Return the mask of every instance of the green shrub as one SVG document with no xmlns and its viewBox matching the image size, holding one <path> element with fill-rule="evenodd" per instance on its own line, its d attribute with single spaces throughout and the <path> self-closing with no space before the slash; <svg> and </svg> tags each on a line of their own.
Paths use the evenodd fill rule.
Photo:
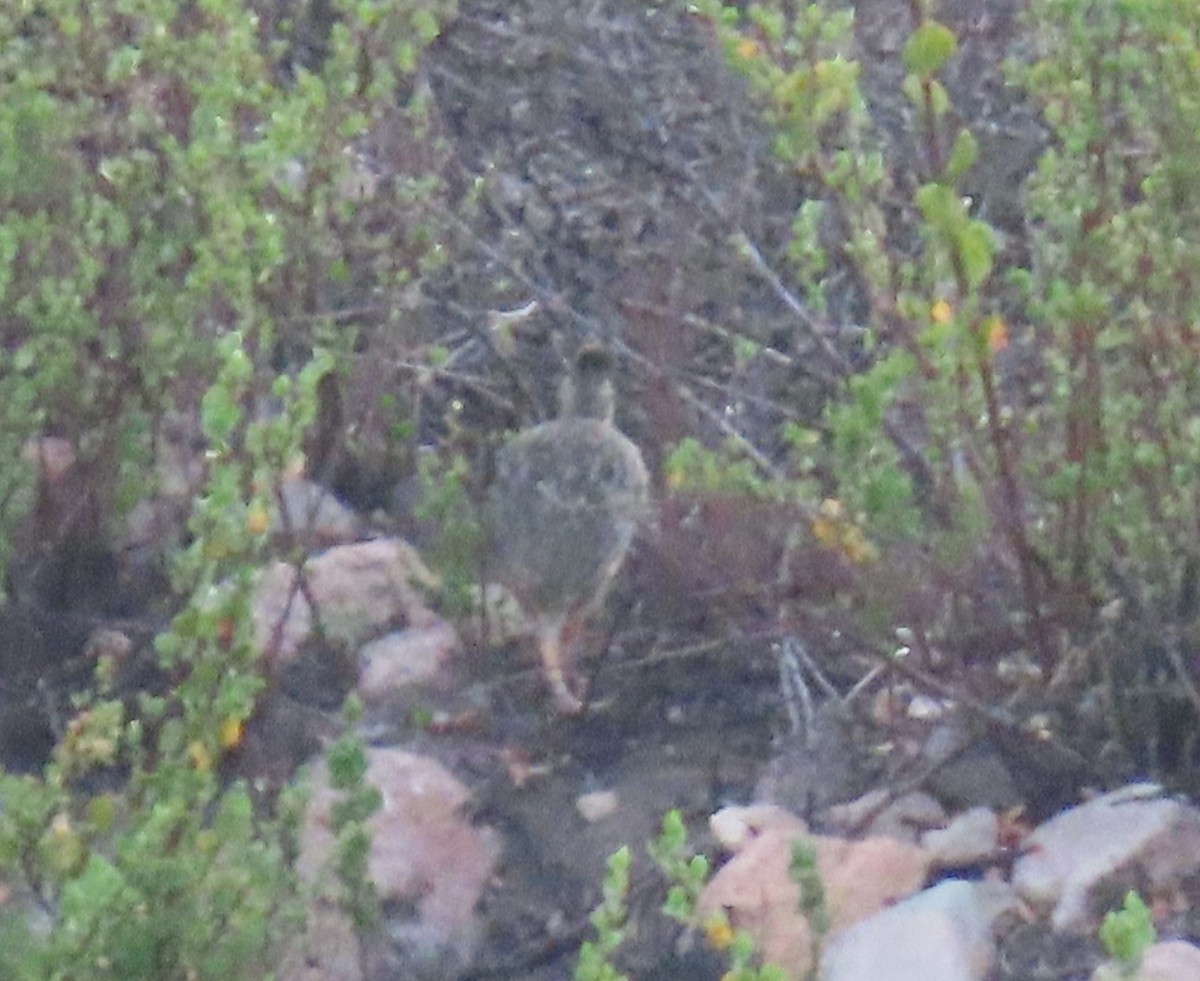
<svg viewBox="0 0 1200 981">
<path fill-rule="evenodd" d="M 1058 631 L 1084 638 L 1099 627 L 1094 615 L 1107 601 L 1123 597 L 1147 624 L 1175 618 L 1179 594 L 1194 591 L 1200 427 L 1194 418 L 1197 382 L 1195 196 L 1197 108 L 1193 93 L 1200 24 L 1193 4 L 1050 0 L 1029 9 L 1030 58 L 1010 72 L 1042 112 L 1052 138 L 1028 186 L 1028 266 L 1016 266 L 992 229 L 973 213 L 962 189 L 978 159 L 978 141 L 956 118 L 941 77 L 958 48 L 954 34 L 918 4 L 903 55 L 905 96 L 918 132 L 919 159 L 903 161 L 869 114 L 854 56 L 851 12 L 831 3 L 726 5 L 710 0 L 697 6 L 709 18 L 732 66 L 745 77 L 775 135 L 776 151 L 804 181 L 806 200 L 796 211 L 789 255 L 804 292 L 797 299 L 797 323 L 841 387 L 812 431 L 796 433 L 807 448 L 793 476 L 831 475 L 832 493 L 886 556 L 894 545 L 909 565 L 921 554 L 929 567 L 904 576 L 970 586 L 975 558 L 984 548 L 1011 571 L 1011 590 L 999 594 L 1007 614 L 1050 673 L 1064 649 Z M 827 322 L 831 288 L 844 289 L 847 271 L 858 285 L 859 345 L 870 357 L 860 370 L 838 342 L 845 326 Z M 912 612 L 895 605 L 873 621 L 890 630 Z M 735 244 L 750 262 L 764 262 L 744 237 Z M 890 601 L 876 581 L 866 607 Z M 1032 383 L 1019 387 L 1009 376 L 1017 364 Z"/>
<path fill-rule="evenodd" d="M 316 418 L 322 380 L 351 373 L 351 353 L 395 330 L 394 313 L 361 313 L 362 295 L 389 298 L 437 260 L 436 237 L 426 218 L 436 182 L 430 173 L 394 173 L 372 184 L 360 156 L 388 124 L 430 143 L 423 94 L 410 83 L 416 57 L 454 6 L 441 0 L 282 5 L 254 0 L 88 2 L 48 0 L 0 8 L 0 123 L 7 135 L 0 151 L 0 448 L 16 461 L 32 436 L 66 437 L 89 475 L 110 535 L 128 506 L 154 492 L 153 463 L 169 415 L 199 419 L 205 475 L 192 503 L 186 549 L 171 558 L 175 616 L 154 643 L 169 689 L 134 696 L 113 688 L 117 664 L 101 659 L 94 689 L 78 696 L 52 760 L 41 777 L 0 774 L 0 877 L 34 897 L 46 920 L 35 928 L 17 906 L 3 911 L 0 975 L 17 978 L 144 979 L 260 978 L 269 974 L 279 941 L 302 920 L 293 869 L 299 806 L 291 792 L 272 802 L 218 776 L 221 757 L 237 743 L 265 683 L 250 625 L 249 600 L 283 474 L 292 467 Z M 34 505 L 35 468 L 8 467 L 0 478 L 0 569 L 13 555 L 14 532 Z M 367 803 L 351 771 L 343 874 L 350 908 L 365 926 L 371 905 L 353 856 Z"/>
<path fill-rule="evenodd" d="M 668 892 L 661 913 L 688 928 L 699 928 L 710 947 L 727 955 L 730 969 L 722 976 L 725 981 L 781 981 L 787 974 L 778 966 L 761 964 L 753 939 L 744 931 L 733 929 L 723 913 L 699 923 L 695 907 L 711 872 L 706 856 L 692 852 L 681 815 L 676 809 L 664 814 L 660 836 L 647 844 L 647 853 L 662 874 Z M 592 913 L 591 922 L 597 933 L 596 940 L 583 942 L 574 974 L 576 981 L 627 981 L 612 962 L 630 933 L 628 899 L 632 856 L 627 846 L 610 855 L 602 888 L 602 902 Z M 825 904 L 824 889 L 815 865 L 815 850 L 805 841 L 795 842 L 792 861 L 789 872 L 800 887 L 800 908 L 816 939 L 811 976 L 816 976 L 820 940 L 829 930 L 829 912 Z"/>
<path fill-rule="evenodd" d="M 250 514 L 264 502 L 244 501 L 245 473 L 231 437 L 243 431 L 252 471 L 276 472 L 279 464 L 269 449 L 297 445 L 305 398 L 312 408 L 312 378 L 297 399 L 277 385 L 286 409 L 276 421 L 243 424 L 241 400 L 251 372 L 238 334 L 226 334 L 218 344 L 224 365 L 204 398 L 203 429 L 211 447 L 210 478 L 192 513 L 193 542 L 177 559 L 175 576 L 188 601 L 156 642 L 163 667 L 177 682 L 167 695 L 142 695 L 134 706 L 106 688 L 116 669 L 104 659 L 97 666 L 97 690 L 77 696 L 74 715 L 42 778 L 0 775 L 0 865 L 7 879 L 17 877 L 52 915 L 47 936 L 33 939 L 11 915 L 5 931 L 22 941 L 13 947 L 21 961 L 5 965 L 21 976 L 126 979 L 258 977 L 268 970 L 275 947 L 299 913 L 289 857 L 295 852 L 297 805 L 286 795 L 275 815 L 257 814 L 248 788 L 240 783 L 222 787 L 215 768 L 221 754 L 236 745 L 262 685 L 248 612 L 253 562 L 261 557 L 266 531 L 249 532 Z M 110 782 L 120 773 L 119 790 L 89 790 Z"/>
</svg>

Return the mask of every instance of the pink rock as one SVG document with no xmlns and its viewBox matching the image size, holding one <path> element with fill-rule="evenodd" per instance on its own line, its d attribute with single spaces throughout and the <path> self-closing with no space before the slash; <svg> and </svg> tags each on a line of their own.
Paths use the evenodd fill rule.
<svg viewBox="0 0 1200 981">
<path fill-rule="evenodd" d="M 40 437 L 28 440 L 23 446 L 21 456 L 24 461 L 35 464 L 45 478 L 53 482 L 61 480 L 75 464 L 76 458 L 73 445 L 69 440 L 59 437 Z"/>
<path fill-rule="evenodd" d="M 927 831 L 921 836 L 920 843 L 933 854 L 935 863 L 938 867 L 951 868 L 961 868 L 987 859 L 995 855 L 998 846 L 999 818 L 990 808 L 978 807 L 972 808 L 957 816 L 944 827 Z"/>
<path fill-rule="evenodd" d="M 833 939 L 822 958 L 821 981 L 985 981 L 994 959 L 993 922 L 996 915 L 1013 902 L 1011 890 L 1005 883 L 976 883 L 948 880 L 854 924 Z"/>
<path fill-rule="evenodd" d="M 454 627 L 444 621 L 431 626 L 392 632 L 365 645 L 359 652 L 360 673 L 357 690 L 366 705 L 375 705 L 411 686 L 430 680 L 444 664 L 450 654 L 460 646 Z"/>
<path fill-rule="evenodd" d="M 334 547 L 305 561 L 304 569 L 307 594 L 300 589 L 295 567 L 282 561 L 267 569 L 260 578 L 252 604 L 256 642 L 272 665 L 280 668 L 294 661 L 312 629 L 313 615 L 308 598 L 316 605 L 322 626 L 329 638 L 353 648 L 400 626 L 431 627 L 439 621 L 426 602 L 422 590 L 436 588 L 436 579 L 411 546 L 399 539 L 380 539 Z"/>
<path fill-rule="evenodd" d="M 1200 948 L 1182 941 L 1171 941 L 1152 945 L 1145 953 L 1138 969 L 1133 975 L 1123 975 L 1120 968 L 1113 963 L 1102 965 L 1092 974 L 1092 981 L 1195 981 L 1200 978 Z"/>
<path fill-rule="evenodd" d="M 1183 941 L 1172 941 L 1155 944 L 1146 951 L 1139 971 L 1135 976 L 1135 981 L 1195 981 L 1200 978 L 1200 948 Z"/>
<path fill-rule="evenodd" d="M 798 910 L 800 890 L 789 874 L 793 841 L 808 840 L 817 851 L 817 863 L 832 921 L 831 937 L 848 926 L 917 891 L 924 882 L 929 865 L 928 854 L 918 846 L 882 836 L 858 841 L 804 834 L 801 820 L 778 808 L 743 809 L 747 830 L 738 853 L 713 876 L 698 901 L 700 919 L 724 910 L 734 927 L 747 930 L 756 940 L 765 962 L 783 967 L 789 978 L 802 979 L 812 965 L 812 941 L 807 921 Z"/>
<path fill-rule="evenodd" d="M 1019 894 L 1034 908 L 1051 912 L 1051 924 L 1058 930 L 1091 931 L 1096 919 L 1089 899 L 1097 888 L 1113 878 L 1135 872 L 1152 892 L 1170 889 L 1200 869 L 1200 811 L 1180 801 L 1154 796 L 1158 788 L 1140 785 L 1107 794 L 1058 815 L 1037 828 L 1025 841 L 1025 852 L 1014 865 L 1012 881 Z"/>
<path fill-rule="evenodd" d="M 808 830 L 806 821 L 779 806 L 772 804 L 756 804 L 745 806 L 728 806 L 712 815 L 709 824 L 715 837 L 728 852 L 736 853 L 768 831 L 778 831 L 786 834 L 805 835 Z"/>
<path fill-rule="evenodd" d="M 464 964 L 479 940 L 480 928 L 474 909 L 493 871 L 500 852 L 498 836 L 489 828 L 472 826 L 459 812 L 470 796 L 466 787 L 437 762 L 396 748 L 369 748 L 367 780 L 381 790 L 384 807 L 368 822 L 373 839 L 367 867 L 382 899 L 400 899 L 416 908 L 414 921 L 390 926 L 392 936 L 403 935 L 411 956 L 431 961 L 447 957 Z M 332 804 L 340 796 L 329 787 L 326 765 L 322 762 L 313 767 L 311 795 L 302 834 L 298 870 L 305 880 L 315 883 L 333 852 L 334 838 L 330 817 Z"/>
<path fill-rule="evenodd" d="M 358 939 L 351 919 L 331 901 L 318 901 L 310 911 L 304 933 L 289 940 L 281 954 L 277 976 L 280 981 L 362 981 L 361 958 Z"/>
<path fill-rule="evenodd" d="M 339 501 L 328 488 L 302 477 L 286 476 L 280 483 L 278 492 L 281 508 L 274 516 L 271 529 L 273 534 L 289 533 L 307 546 L 328 546 L 356 541 L 359 533 L 359 521 L 354 512 Z"/>
</svg>

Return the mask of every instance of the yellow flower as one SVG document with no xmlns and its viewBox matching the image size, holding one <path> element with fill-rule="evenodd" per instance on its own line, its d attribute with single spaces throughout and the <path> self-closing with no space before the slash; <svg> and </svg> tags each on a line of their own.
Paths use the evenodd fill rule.
<svg viewBox="0 0 1200 981">
<path fill-rule="evenodd" d="M 853 563 L 857 565 L 872 563 L 878 559 L 878 552 L 874 545 L 866 538 L 861 529 L 856 525 L 848 525 L 844 530 L 841 548 L 846 557 Z"/>
<path fill-rule="evenodd" d="M 246 722 L 237 716 L 231 715 L 222 723 L 217 735 L 217 742 L 220 742 L 222 750 L 231 750 L 236 746 L 240 746 L 242 737 L 246 731 Z"/>
<path fill-rule="evenodd" d="M 831 498 L 823 500 L 819 507 L 817 517 L 812 520 L 811 527 L 812 533 L 817 542 L 823 546 L 830 548 L 839 548 L 842 537 L 842 528 L 844 524 L 843 507 L 840 501 Z"/>
<path fill-rule="evenodd" d="M 240 745 L 244 734 L 244 720 L 235 716 L 229 716 L 221 724 L 218 735 L 219 744 L 224 749 L 231 749 Z"/>
<path fill-rule="evenodd" d="M 1003 351 L 1009 345 L 1009 335 L 1007 327 L 1003 319 L 998 316 L 994 316 L 987 319 L 983 324 L 988 347 L 994 354 Z"/>
<path fill-rule="evenodd" d="M 953 310 L 950 304 L 946 300 L 942 299 L 934 303 L 931 309 L 931 318 L 934 323 L 945 325 L 949 323 L 953 317 Z"/>
<path fill-rule="evenodd" d="M 203 553 L 206 559 L 212 561 L 219 561 L 228 558 L 232 551 L 228 543 L 210 539 L 206 539 L 204 544 Z"/>
<path fill-rule="evenodd" d="M 759 44 L 753 39 L 744 37 L 738 41 L 735 49 L 737 56 L 743 59 L 751 59 L 757 57 L 760 52 Z"/>
<path fill-rule="evenodd" d="M 861 527 L 846 515 L 843 504 L 838 499 L 825 499 L 819 507 L 817 515 L 812 521 L 810 526 L 813 537 L 821 546 L 839 552 L 854 564 L 859 565 L 874 562 L 878 557 L 877 549 L 866 537 Z"/>
<path fill-rule="evenodd" d="M 734 938 L 734 931 L 727 918 L 723 913 L 715 913 L 704 922 L 704 932 L 707 944 L 714 950 L 723 951 L 730 946 Z"/>
<path fill-rule="evenodd" d="M 212 755 L 201 740 L 193 740 L 188 744 L 187 751 L 188 759 L 194 769 L 203 772 L 211 771 L 213 764 Z"/>
<path fill-rule="evenodd" d="M 86 848 L 82 838 L 74 828 L 69 815 L 60 811 L 55 815 L 40 842 L 43 858 L 51 870 L 58 873 L 69 873 L 81 867 L 86 857 Z"/>
<path fill-rule="evenodd" d="M 270 527 L 270 517 L 266 508 L 261 503 L 257 502 L 251 505 L 247 513 L 246 526 L 249 533 L 253 535 L 263 535 Z"/>
</svg>

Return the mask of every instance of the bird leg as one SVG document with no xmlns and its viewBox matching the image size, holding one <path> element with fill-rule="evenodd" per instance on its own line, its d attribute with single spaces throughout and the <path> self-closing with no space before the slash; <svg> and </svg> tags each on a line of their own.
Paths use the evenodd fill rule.
<svg viewBox="0 0 1200 981">
<path fill-rule="evenodd" d="M 563 622 L 538 632 L 538 647 L 544 676 L 551 691 L 556 710 L 563 714 L 578 714 L 584 708 L 584 701 L 572 691 L 567 679 L 572 653 L 581 633 L 581 625 L 575 618 L 567 617 Z"/>
</svg>

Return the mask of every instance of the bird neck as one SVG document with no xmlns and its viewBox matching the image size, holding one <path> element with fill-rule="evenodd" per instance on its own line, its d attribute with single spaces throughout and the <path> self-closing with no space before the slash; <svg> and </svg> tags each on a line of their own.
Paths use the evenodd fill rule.
<svg viewBox="0 0 1200 981">
<path fill-rule="evenodd" d="M 564 381 L 561 392 L 561 413 L 563 417 L 572 418 L 597 419 L 611 422 L 614 416 L 615 402 L 614 388 L 611 379 L 607 375 L 590 372 L 580 372 Z"/>
</svg>

